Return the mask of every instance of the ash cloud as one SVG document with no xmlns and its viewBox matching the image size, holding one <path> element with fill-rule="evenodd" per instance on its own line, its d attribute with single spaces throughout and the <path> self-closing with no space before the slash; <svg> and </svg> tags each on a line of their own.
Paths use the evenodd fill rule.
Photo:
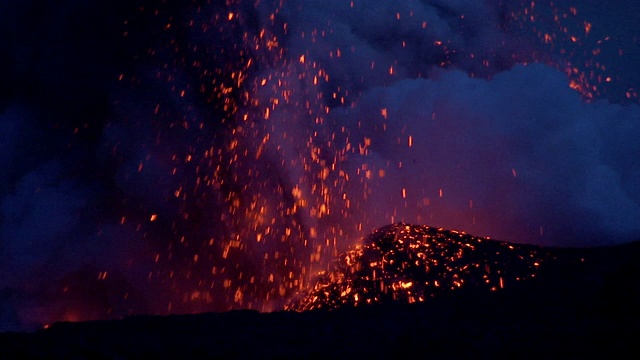
<svg viewBox="0 0 640 360">
<path fill-rule="evenodd" d="M 0 243 L 0 330 L 30 329 L 48 322 L 65 319 L 108 318 L 111 309 L 115 317 L 132 310 L 145 311 L 144 305 L 113 298 L 125 293 L 128 286 L 140 279 L 138 265 L 144 258 L 131 263 L 144 247 L 132 241 L 140 239 L 133 228 L 126 231 L 118 223 L 122 205 L 118 201 L 120 194 L 112 182 L 115 160 L 104 156 L 102 133 L 112 114 L 111 102 L 120 62 L 131 49 L 119 48 L 121 19 L 124 2 L 96 2 L 74 1 L 65 3 L 25 1 L 7 1 L 0 5 L 0 38 L 3 44 L 0 56 L 3 79 L 0 89 Z M 97 282 L 100 272 L 110 272 L 109 281 Z M 95 304 L 83 314 L 69 311 Z M 137 301 L 137 294 L 131 291 L 131 297 Z M 109 286 L 111 295 L 103 292 Z"/>
<path fill-rule="evenodd" d="M 347 162 L 336 165 L 360 181 L 350 185 L 347 192 L 362 211 L 351 214 L 343 226 L 352 229 L 350 222 L 362 224 L 367 230 L 398 220 L 436 225 L 512 241 L 552 245 L 592 245 L 633 240 L 640 236 L 637 167 L 638 142 L 633 140 L 640 128 L 640 110 L 636 105 L 624 106 L 611 103 L 611 99 L 601 99 L 587 104 L 569 85 L 569 79 L 558 67 L 539 64 L 527 66 L 516 65 L 521 62 L 546 61 L 555 56 L 538 43 L 511 22 L 507 14 L 515 8 L 498 3 L 414 1 L 392 4 L 385 2 L 362 3 L 298 1 L 289 4 L 283 13 L 291 39 L 287 44 L 292 60 L 304 53 L 310 62 L 317 61 L 332 77 L 320 93 L 332 110 L 330 117 L 334 135 L 345 127 L 354 146 L 371 142 L 365 155 L 350 154 Z M 373 176 L 361 179 L 366 167 Z M 337 96 L 347 100 L 341 104 L 334 100 Z"/>
<path fill-rule="evenodd" d="M 445 71 L 434 80 L 404 80 L 390 87 L 372 89 L 362 96 L 346 120 L 366 118 L 375 120 L 361 123 L 359 135 L 371 139 L 371 152 L 376 155 L 371 167 L 386 170 L 386 176 L 371 181 L 371 192 L 377 200 L 370 200 L 372 212 L 379 218 L 373 223 L 384 223 L 395 212 L 395 219 L 410 222 L 430 222 L 435 225 L 518 242 L 552 245 L 592 245 L 637 239 L 640 230 L 637 174 L 638 162 L 633 154 L 638 152 L 638 145 L 632 140 L 640 130 L 640 110 L 637 106 L 625 107 L 603 101 L 590 104 L 585 103 L 567 85 L 564 75 L 553 69 L 542 65 L 517 66 L 497 75 L 492 80 L 472 79 L 460 71 Z M 385 108 L 388 115 L 386 120 L 376 111 Z M 403 187 L 407 193 L 407 200 L 400 197 Z M 407 145 L 411 135 L 412 147 Z M 386 132 L 378 131 L 385 125 Z"/>
</svg>

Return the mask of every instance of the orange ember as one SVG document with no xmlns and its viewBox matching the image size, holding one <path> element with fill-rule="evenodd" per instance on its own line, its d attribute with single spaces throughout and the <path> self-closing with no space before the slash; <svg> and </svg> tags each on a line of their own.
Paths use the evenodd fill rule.
<svg viewBox="0 0 640 360">
<path fill-rule="evenodd" d="M 315 309 L 334 309 L 342 307 L 393 302 L 422 302 L 437 295 L 465 288 L 482 288 L 492 291 L 505 288 L 511 283 L 535 277 L 541 264 L 553 259 L 536 247 L 518 245 L 475 237 L 461 232 L 399 223 L 378 229 L 365 240 L 364 244 L 340 255 L 329 272 L 321 272 L 309 290 L 296 298 L 286 306 L 287 310 L 303 311 Z"/>
</svg>

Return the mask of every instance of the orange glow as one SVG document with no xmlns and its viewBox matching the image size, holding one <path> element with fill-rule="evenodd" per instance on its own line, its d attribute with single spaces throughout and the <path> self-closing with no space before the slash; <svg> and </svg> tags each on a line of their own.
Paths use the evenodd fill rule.
<svg viewBox="0 0 640 360">
<path fill-rule="evenodd" d="M 334 23 L 301 29 L 283 22 L 283 1 L 268 13 L 255 29 L 245 23 L 249 20 L 233 0 L 210 18 L 200 15 L 190 20 L 188 32 L 218 32 L 222 39 L 227 29 L 239 30 L 241 40 L 233 43 L 234 58 L 226 64 L 229 49 L 213 41 L 207 54 L 216 61 L 203 61 L 195 55 L 204 46 L 194 42 L 180 69 L 168 64 L 152 76 L 167 82 L 174 100 L 182 105 L 198 95 L 207 99 L 207 104 L 220 104 L 222 136 L 211 142 L 168 154 L 163 158 L 138 159 L 132 164 L 144 175 L 158 162 L 167 168 L 164 181 L 176 185 L 167 192 L 171 202 L 179 205 L 179 222 L 154 213 L 141 218 L 125 211 L 114 220 L 151 240 L 164 230 L 172 239 L 166 248 L 150 250 L 149 258 L 156 266 L 148 278 L 165 284 L 174 294 L 171 302 L 161 305 L 174 312 L 186 303 L 217 301 L 235 308 L 269 308 L 298 291 L 329 284 L 339 287 L 345 302 L 376 303 L 382 300 L 361 292 L 349 283 L 347 274 L 329 271 L 331 259 L 373 225 L 364 214 L 377 196 L 375 185 L 392 183 L 388 197 L 399 204 L 384 215 L 371 214 L 389 220 L 403 219 L 402 211 L 416 206 L 425 222 L 445 202 L 443 186 L 448 188 L 448 198 L 457 196 L 455 185 L 443 181 L 430 183 L 424 192 L 416 191 L 411 179 L 398 177 L 397 167 L 409 171 L 414 165 L 405 157 L 380 165 L 373 160 L 379 147 L 378 136 L 393 136 L 394 146 L 417 155 L 429 146 L 415 128 L 399 129 L 400 114 L 386 99 L 364 113 L 356 125 L 328 126 L 356 107 L 360 90 L 343 86 L 341 64 L 364 50 L 347 42 L 326 47 L 322 39 L 338 35 Z M 477 282 L 488 289 L 509 287 L 517 278 L 486 271 L 482 259 L 461 265 L 469 254 L 483 252 L 483 240 L 438 230 L 396 229 L 403 244 L 392 245 L 414 257 L 391 264 L 385 258 L 365 263 L 379 293 L 420 302 L 439 292 L 474 285 L 474 270 L 488 277 Z M 542 14 L 546 6 L 527 1 L 520 9 L 505 15 L 507 22 L 534 35 L 538 47 L 568 54 L 576 51 L 599 56 L 608 39 L 596 39 L 592 23 L 574 18 L 579 12 L 575 7 L 562 11 L 553 6 L 552 14 Z M 477 65 L 479 72 L 468 76 L 489 77 L 499 64 L 490 54 L 458 48 L 449 38 L 434 39 L 433 25 L 416 10 L 387 13 L 395 27 L 413 26 L 421 28 L 421 42 L 440 59 L 433 67 L 454 68 L 453 59 L 460 57 Z M 596 97 L 600 85 L 617 79 L 607 75 L 605 66 L 594 60 L 584 64 L 568 56 L 560 64 L 537 53 L 530 55 L 513 53 L 513 64 L 545 63 L 565 73 L 569 87 L 588 100 Z M 398 54 L 396 58 L 366 57 L 360 64 L 382 86 L 391 86 L 400 78 L 429 79 L 426 69 L 412 70 Z M 216 119 L 188 120 L 199 109 L 185 108 L 184 115 L 164 102 L 152 101 L 148 111 L 167 123 L 172 132 L 195 128 L 206 134 L 218 131 Z M 543 262 L 542 255 L 519 247 L 498 245 L 503 253 L 520 253 L 531 257 L 518 260 L 526 271 L 516 276 L 526 280 Z M 421 282 L 408 277 L 391 281 L 388 270 L 397 264 L 409 268 L 417 263 L 429 269 L 429 280 Z M 398 38 L 390 46 L 407 55 L 417 43 L 410 36 Z M 446 124 L 449 114 L 437 106 L 429 110 L 434 126 Z M 473 215 L 484 202 L 460 197 L 462 212 Z M 350 264 L 375 245 L 346 251 Z M 238 259 L 247 257 L 258 270 L 236 269 Z M 314 285 L 311 280 L 321 270 L 334 281 Z M 515 184 L 528 175 L 524 168 L 510 168 Z M 116 75 L 122 84 L 142 81 L 128 73 Z M 183 82 L 181 73 L 199 76 L 198 86 Z M 225 229 L 223 235 L 207 232 L 202 223 Z M 174 19 L 160 23 L 163 29 L 179 29 Z M 182 229 L 186 226 L 198 227 L 197 236 Z M 637 90 L 628 89 L 626 98 L 638 98 Z M 148 49 L 148 57 L 157 56 L 161 49 Z M 285 47 L 290 41 L 299 45 L 295 51 Z M 107 271 L 99 272 L 98 280 L 107 280 Z M 508 165 L 501 174 L 510 181 Z M 211 212 L 207 206 L 214 203 L 221 205 Z M 188 204 L 198 203 L 195 212 Z M 160 211 L 158 206 L 144 211 Z M 179 178 L 187 173 L 194 178 Z M 183 269 L 174 264 L 189 264 Z M 323 298 L 318 288 L 314 295 Z M 465 22 L 472 17 L 460 15 Z"/>
<path fill-rule="evenodd" d="M 509 279 L 517 281 L 534 277 L 542 261 L 550 261 L 537 248 L 473 237 L 462 232 L 398 223 L 377 230 L 366 239 L 364 245 L 359 245 L 338 256 L 339 260 L 330 271 L 321 271 L 315 283 L 308 288 L 304 297 L 294 300 L 284 309 L 300 311 L 324 308 L 333 309 L 345 305 L 354 306 L 387 302 L 423 302 L 444 292 L 455 291 L 464 287 L 480 287 L 494 292 L 506 287 Z"/>
</svg>

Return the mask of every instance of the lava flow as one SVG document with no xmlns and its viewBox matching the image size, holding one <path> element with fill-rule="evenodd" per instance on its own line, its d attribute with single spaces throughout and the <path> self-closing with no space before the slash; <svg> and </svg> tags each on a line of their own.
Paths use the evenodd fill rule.
<svg viewBox="0 0 640 360">
<path fill-rule="evenodd" d="M 334 309 L 346 306 L 395 302 L 422 302 L 435 296 L 462 288 L 484 288 L 490 291 L 502 289 L 518 281 L 534 278 L 544 262 L 553 261 L 554 257 L 541 248 L 516 244 L 477 237 L 453 230 L 398 223 L 380 228 L 367 237 L 363 244 L 340 255 L 329 272 L 321 272 L 309 291 L 296 298 L 286 306 L 287 310 L 303 311 L 317 309 Z"/>
</svg>

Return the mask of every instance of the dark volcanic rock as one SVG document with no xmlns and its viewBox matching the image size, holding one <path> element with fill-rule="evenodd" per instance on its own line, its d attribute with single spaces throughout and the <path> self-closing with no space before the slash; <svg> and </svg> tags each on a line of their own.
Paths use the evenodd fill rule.
<svg viewBox="0 0 640 360">
<path fill-rule="evenodd" d="M 463 289 L 496 291 L 536 276 L 540 266 L 555 260 L 557 255 L 534 246 L 526 246 L 476 237 L 460 232 L 423 226 L 398 223 L 380 228 L 366 238 L 361 246 L 340 255 L 333 265 L 332 271 L 321 273 L 310 291 L 293 300 L 286 308 L 290 310 L 302 311 L 316 309 L 334 309 L 339 307 L 392 302 L 422 302 L 441 294 Z"/>
</svg>

